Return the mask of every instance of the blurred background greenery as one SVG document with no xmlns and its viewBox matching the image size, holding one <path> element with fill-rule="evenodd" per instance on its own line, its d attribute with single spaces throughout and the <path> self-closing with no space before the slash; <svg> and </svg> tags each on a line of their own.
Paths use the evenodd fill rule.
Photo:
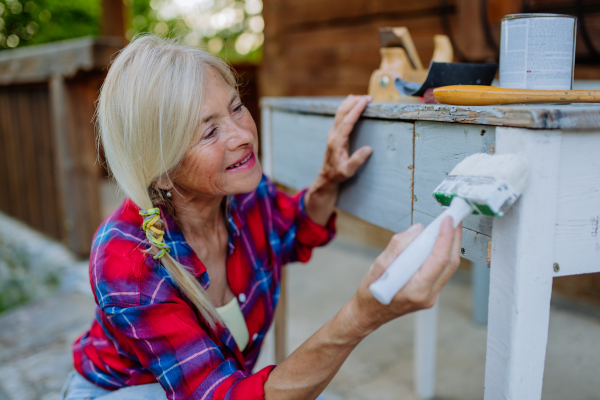
<svg viewBox="0 0 600 400">
<path fill-rule="evenodd" d="M 264 20 L 262 16 L 262 0 L 124 0 L 126 15 L 126 36 L 129 40 L 138 33 L 149 32 L 167 36 L 183 36 L 188 43 L 203 46 L 213 53 L 221 55 L 233 63 L 244 63 L 259 64 L 262 54 Z M 26 46 L 91 35 L 100 36 L 102 19 L 101 0 L 0 0 L 0 50 Z"/>
</svg>

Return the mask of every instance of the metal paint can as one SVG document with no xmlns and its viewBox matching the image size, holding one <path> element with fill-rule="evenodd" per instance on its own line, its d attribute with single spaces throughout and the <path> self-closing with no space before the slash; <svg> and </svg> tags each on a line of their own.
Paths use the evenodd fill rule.
<svg viewBox="0 0 600 400">
<path fill-rule="evenodd" d="M 501 24 L 500 70 L 499 75 L 500 87 L 528 89 L 568 90 L 572 88 L 577 20 L 574 16 L 558 14 L 512 14 L 504 17 Z"/>
</svg>

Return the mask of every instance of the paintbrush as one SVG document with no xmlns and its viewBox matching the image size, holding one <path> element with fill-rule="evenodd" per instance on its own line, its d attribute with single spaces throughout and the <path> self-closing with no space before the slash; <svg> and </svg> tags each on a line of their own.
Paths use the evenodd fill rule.
<svg viewBox="0 0 600 400">
<path fill-rule="evenodd" d="M 506 104 L 533 103 L 600 103 L 600 91 L 594 90 L 544 90 L 504 88 L 479 85 L 456 85 L 435 88 L 433 91 L 433 98 L 437 103 L 453 105 L 476 106 Z"/>
<path fill-rule="evenodd" d="M 448 207 L 422 231 L 392 263 L 380 278 L 369 286 L 370 291 L 377 300 L 383 304 L 389 304 L 397 292 L 404 287 L 433 251 L 443 220 L 448 216 L 452 217 L 455 229 L 467 215 L 478 214 L 501 217 L 517 199 L 524 189 L 528 178 L 528 164 L 524 155 L 518 154 L 495 155 L 483 154 L 475 154 L 466 158 L 455 167 L 444 181 L 434 190 L 433 195 L 440 204 Z"/>
</svg>

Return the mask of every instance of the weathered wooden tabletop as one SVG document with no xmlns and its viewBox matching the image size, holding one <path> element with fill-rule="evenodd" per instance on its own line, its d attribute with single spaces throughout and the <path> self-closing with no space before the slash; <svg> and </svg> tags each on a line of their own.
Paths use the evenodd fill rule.
<svg viewBox="0 0 600 400">
<path fill-rule="evenodd" d="M 488 106 L 454 106 L 416 102 L 406 103 L 371 103 L 364 112 L 363 117 L 396 120 L 412 120 L 460 123 L 497 126 L 506 126 L 539 129 L 600 129 L 600 104 L 589 103 L 571 104 L 527 104 Z M 266 97 L 261 100 L 261 106 L 293 112 L 327 115 L 334 115 L 342 97 Z"/>
</svg>

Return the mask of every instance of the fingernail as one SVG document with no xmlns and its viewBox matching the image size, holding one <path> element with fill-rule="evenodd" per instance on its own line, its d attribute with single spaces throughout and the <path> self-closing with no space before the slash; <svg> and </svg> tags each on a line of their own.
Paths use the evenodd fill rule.
<svg viewBox="0 0 600 400">
<path fill-rule="evenodd" d="M 370 148 L 365 148 L 361 150 L 361 154 L 364 156 L 367 156 L 371 154 L 372 153 L 372 149 Z"/>
<path fill-rule="evenodd" d="M 406 231 L 409 233 L 415 233 L 420 230 L 421 226 L 421 224 L 419 223 L 415 223 Z"/>
</svg>

